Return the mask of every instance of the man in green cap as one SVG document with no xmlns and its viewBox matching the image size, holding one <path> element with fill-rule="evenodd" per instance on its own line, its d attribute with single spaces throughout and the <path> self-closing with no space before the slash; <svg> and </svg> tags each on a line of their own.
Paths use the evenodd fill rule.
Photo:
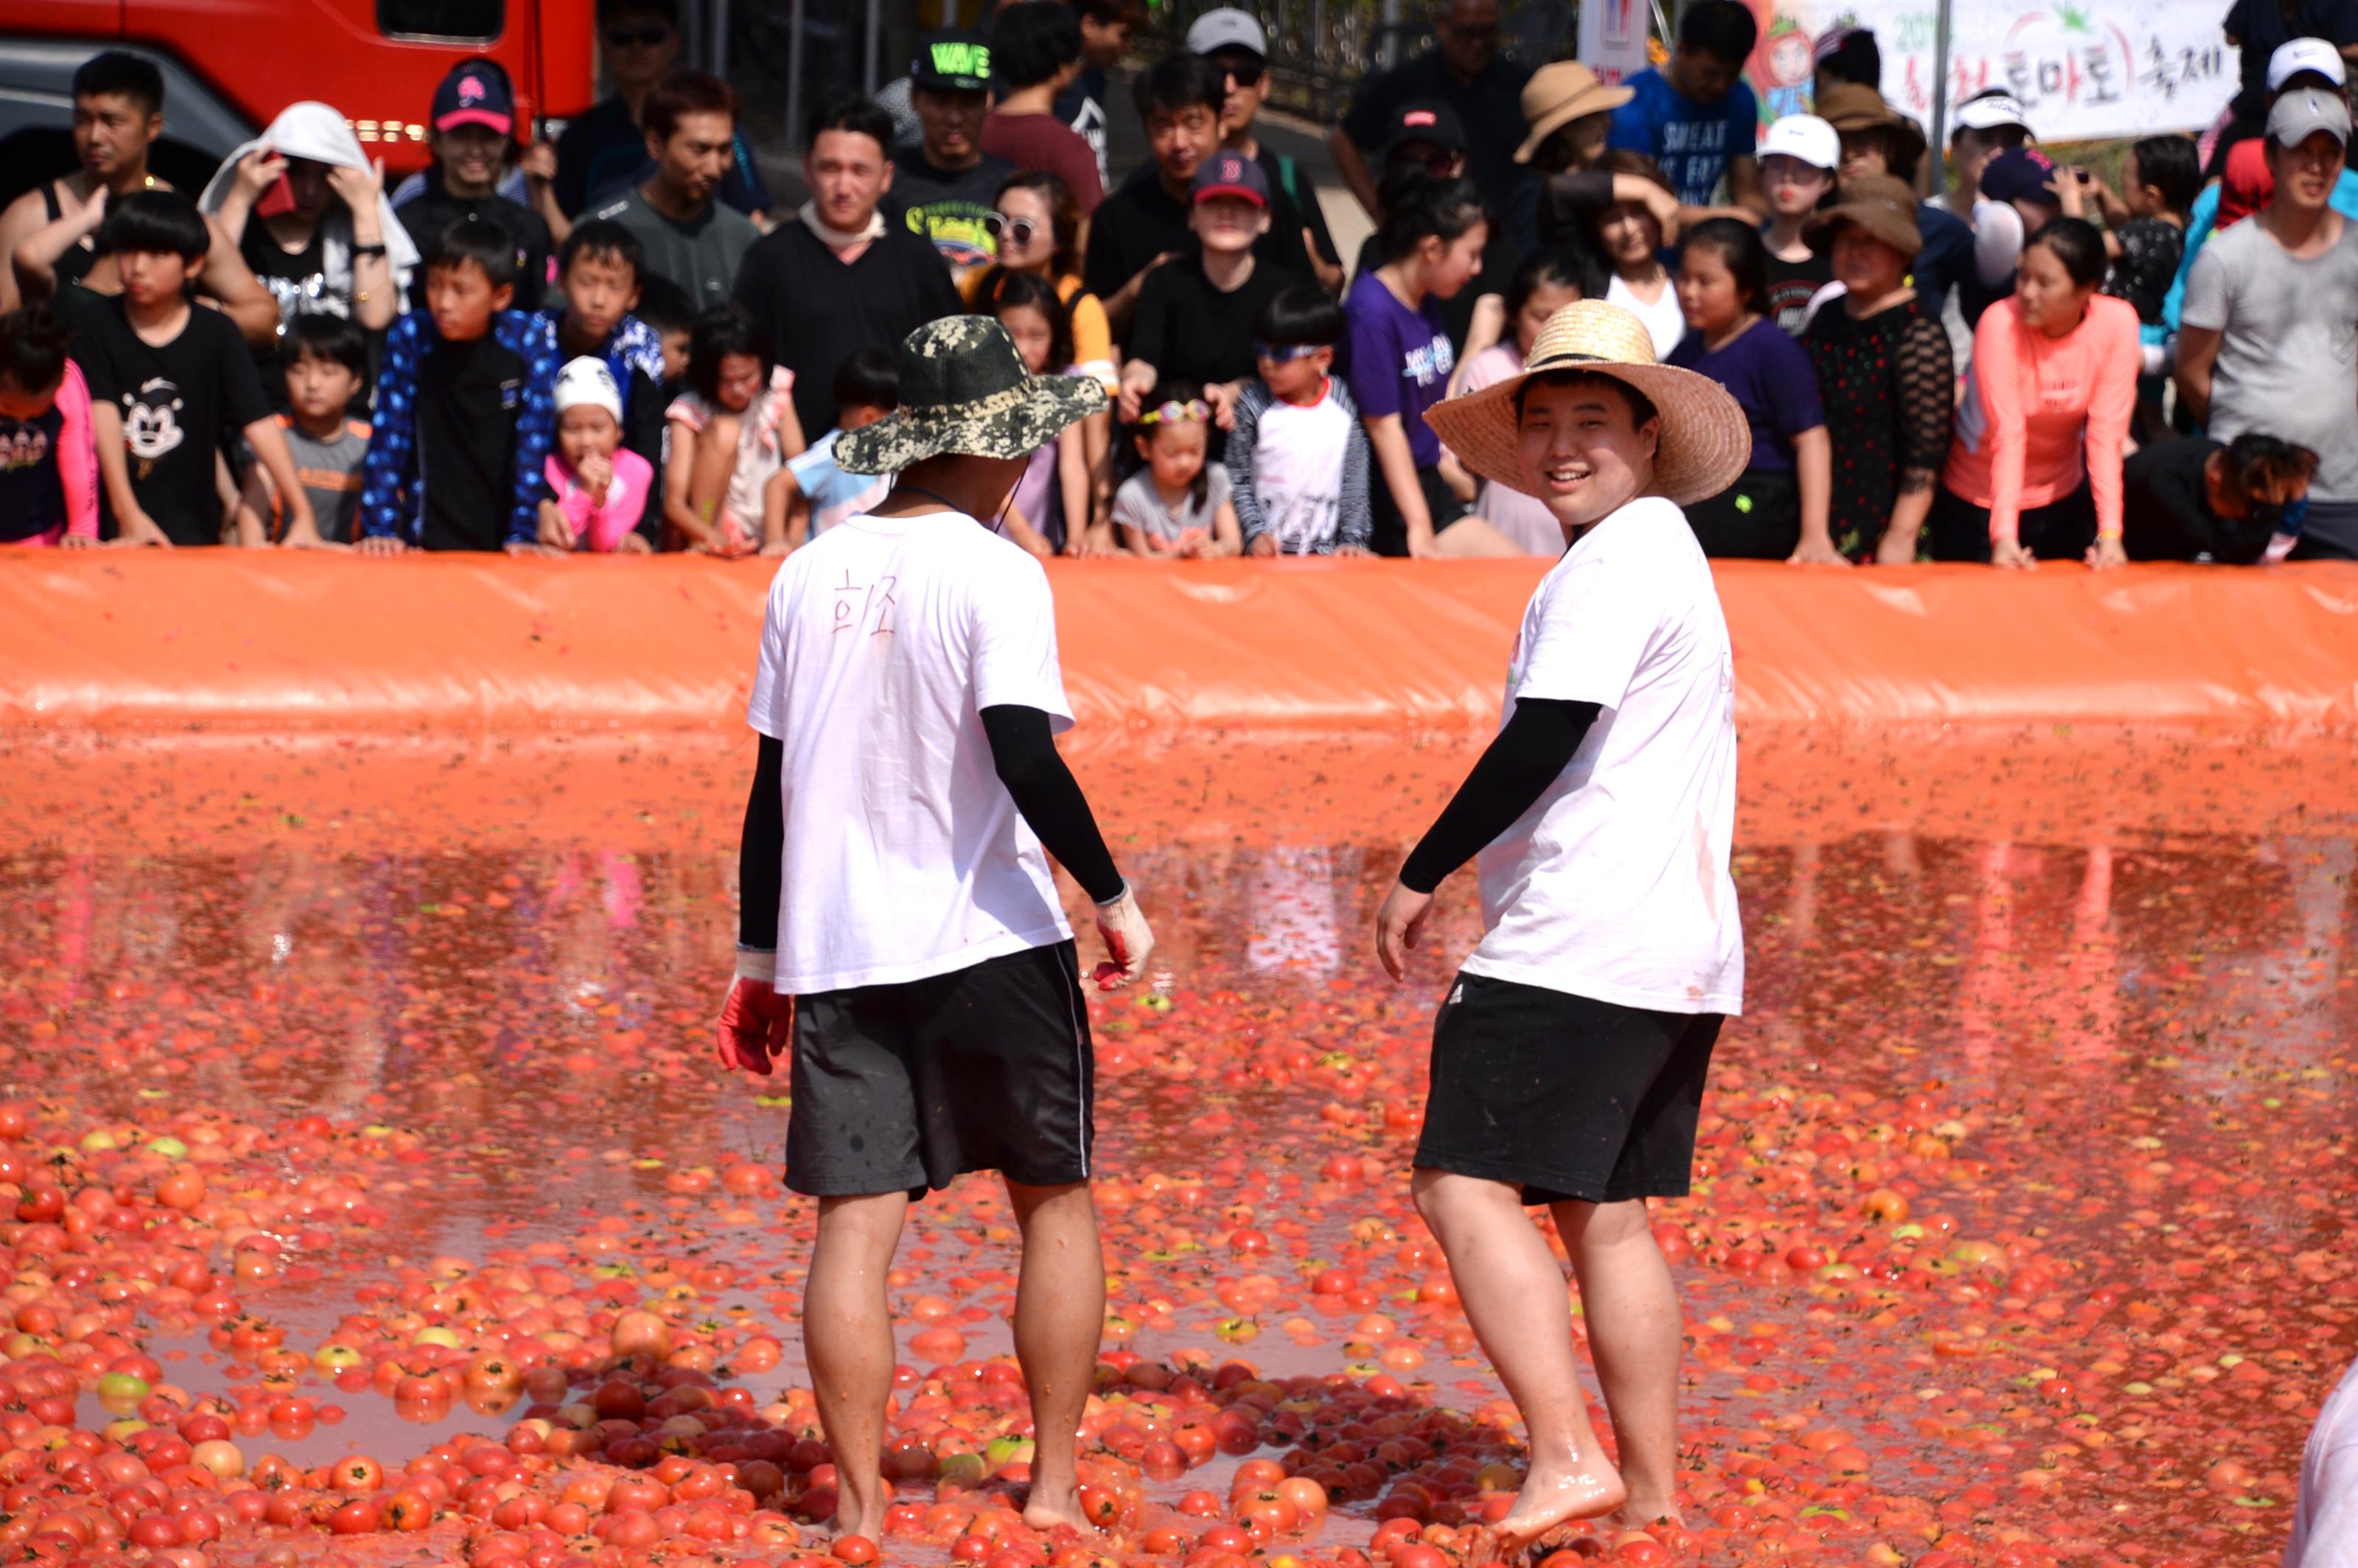
<svg viewBox="0 0 2358 1568">
<path fill-rule="evenodd" d="M 767 1075 L 779 1054 L 792 1061 L 785 1184 L 819 1201 L 803 1317 L 808 1366 L 839 1478 L 836 1531 L 879 1540 L 886 1505 L 879 1464 L 895 1356 L 885 1281 L 909 1203 L 973 1170 L 1001 1173 L 1024 1241 L 1013 1328 L 1036 1433 L 1027 1523 L 1087 1527 L 1076 1496 L 1076 1441 L 1103 1323 L 1106 1283 L 1090 1194 L 1093 1063 L 1081 974 L 1048 859 L 1058 860 L 1092 899 L 1109 956 L 1093 979 L 1111 989 L 1144 974 L 1153 937 L 1052 736 L 1073 723 L 1060 676 L 1050 589 L 1041 565 L 997 530 L 1031 453 L 1107 400 L 1094 378 L 1030 376 L 1002 327 L 987 318 L 952 315 L 915 330 L 902 345 L 899 411 L 837 439 L 836 460 L 848 472 L 897 475 L 886 500 L 788 557 L 771 588 L 747 719 L 762 738 L 741 849 L 740 962 L 719 1026 L 722 1065 Z"/>
<path fill-rule="evenodd" d="M 946 27 L 923 36 L 910 70 L 911 102 L 923 131 L 920 143 L 893 150 L 894 176 L 883 200 L 888 221 L 903 224 L 934 243 L 956 274 L 990 265 L 997 248 L 985 221 L 993 213 L 999 184 L 1016 168 L 1012 162 L 984 152 L 981 140 L 992 101 L 992 48 L 979 34 Z"/>
</svg>

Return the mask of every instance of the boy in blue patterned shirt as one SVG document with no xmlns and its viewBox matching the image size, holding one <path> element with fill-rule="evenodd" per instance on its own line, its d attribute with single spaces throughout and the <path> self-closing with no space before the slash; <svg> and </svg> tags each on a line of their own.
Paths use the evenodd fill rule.
<svg viewBox="0 0 2358 1568">
<path fill-rule="evenodd" d="M 402 316 L 388 334 L 361 505 L 363 551 L 385 555 L 408 549 L 537 552 L 538 500 L 555 427 L 554 387 L 561 360 L 553 336 L 526 313 L 510 308 L 517 281 L 514 245 L 492 222 L 455 222 L 435 240 L 426 263 L 427 310 Z"/>
</svg>

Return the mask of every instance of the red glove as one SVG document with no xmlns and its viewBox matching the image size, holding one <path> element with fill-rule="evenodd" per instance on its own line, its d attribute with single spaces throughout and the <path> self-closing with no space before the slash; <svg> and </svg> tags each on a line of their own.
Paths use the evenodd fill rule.
<svg viewBox="0 0 2358 1568">
<path fill-rule="evenodd" d="M 773 1060 L 790 1051 L 794 1016 L 794 998 L 775 991 L 773 979 L 745 972 L 750 968 L 770 968 L 773 974 L 774 959 L 771 955 L 741 955 L 739 971 L 724 1001 L 717 1030 L 717 1053 L 723 1069 L 742 1069 L 764 1076 L 772 1075 Z"/>
</svg>

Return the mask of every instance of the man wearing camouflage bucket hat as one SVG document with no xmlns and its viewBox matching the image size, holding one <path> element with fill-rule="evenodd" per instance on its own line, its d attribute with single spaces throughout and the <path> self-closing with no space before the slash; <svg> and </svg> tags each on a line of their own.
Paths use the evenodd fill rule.
<svg viewBox="0 0 2358 1568">
<path fill-rule="evenodd" d="M 1533 593 L 1511 654 L 1502 730 L 1403 866 L 1379 917 L 1378 953 L 1395 980 L 1427 925 L 1437 883 L 1477 853 L 1485 936 L 1462 966 L 1436 1018 L 1427 1104 L 1412 1194 L 1450 1261 L 1471 1323 L 1527 1422 L 1531 1459 L 1522 1489 L 1476 1557 L 1519 1553 L 1566 1519 L 1609 1514 L 1631 1528 L 1678 1517 L 1676 1417 L 1682 1317 L 1674 1286 L 1648 1222 L 1647 1199 L 1686 1195 L 1704 1075 L 1723 1017 L 1740 1011 L 1743 955 L 1730 860 L 1736 765 L 1731 648 L 1708 565 L 1680 506 L 1721 492 L 1746 470 L 1752 441 L 1747 416 L 1725 389 L 1702 374 L 1657 363 L 1647 327 L 1620 306 L 1587 300 L 1563 307 L 1537 335 L 1521 374 L 1431 408 L 1426 418 L 1467 470 L 1541 500 L 1561 522 L 1569 548 Z M 1600 1450 L 1578 1381 L 1566 1296 L 1553 1253 L 1521 1207 L 1549 1205 L 1579 1281 L 1590 1346 L 1617 1440 L 1618 1470 Z"/>
<path fill-rule="evenodd" d="M 785 1185 L 820 1200 L 803 1318 L 809 1367 L 839 1477 L 835 1530 L 881 1541 L 887 1502 L 879 1467 L 895 1357 L 885 1278 L 910 1202 L 972 1170 L 1001 1173 L 1024 1241 L 1013 1331 L 1036 1428 L 1027 1523 L 1084 1529 L 1074 1452 L 1105 1312 L 1105 1281 L 1090 1193 L 1093 1068 L 1081 975 L 1047 857 L 1054 856 L 1092 897 L 1109 955 L 1094 979 L 1109 989 L 1143 974 L 1153 937 L 1052 736 L 1073 723 L 1060 676 L 1050 589 L 1040 564 L 994 530 L 1032 451 L 1106 401 L 1095 379 L 1029 376 L 1002 327 L 987 318 L 954 315 L 916 329 L 902 345 L 899 412 L 838 438 L 835 460 L 848 472 L 897 475 L 887 498 L 788 557 L 771 587 L 747 720 L 762 738 L 742 837 L 739 967 L 719 1025 L 721 1062 L 763 1075 L 792 1050 Z"/>
</svg>

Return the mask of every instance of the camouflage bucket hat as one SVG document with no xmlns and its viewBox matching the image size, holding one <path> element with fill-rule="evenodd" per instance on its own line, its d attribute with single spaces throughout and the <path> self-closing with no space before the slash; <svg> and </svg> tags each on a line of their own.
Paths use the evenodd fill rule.
<svg viewBox="0 0 2358 1568">
<path fill-rule="evenodd" d="M 1028 373 L 1003 327 L 988 317 L 963 315 L 942 318 L 914 330 L 900 349 L 900 409 L 881 421 L 838 437 L 833 451 L 838 468 L 854 474 L 892 474 L 934 456 L 955 454 L 1006 459 L 1026 457 L 1076 420 L 1107 406 L 1105 389 L 1094 376 L 1034 376 Z"/>
</svg>

